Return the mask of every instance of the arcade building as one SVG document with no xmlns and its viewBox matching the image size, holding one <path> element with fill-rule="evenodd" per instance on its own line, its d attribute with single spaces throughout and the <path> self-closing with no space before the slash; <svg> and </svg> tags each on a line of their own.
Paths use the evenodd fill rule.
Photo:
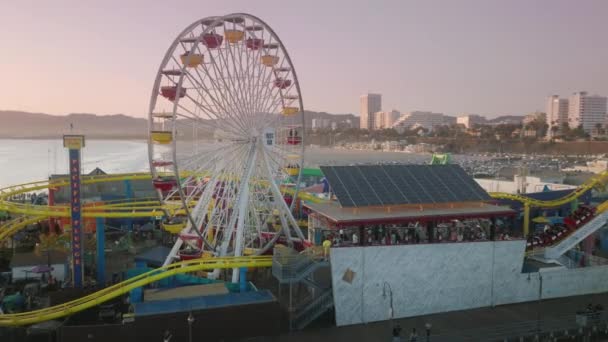
<svg viewBox="0 0 608 342">
<path fill-rule="evenodd" d="M 321 166 L 322 171 L 330 185 L 332 201 L 324 203 L 305 203 L 305 209 L 308 213 L 309 240 L 319 245 L 326 240 L 332 241 L 332 247 L 392 245 L 500 240 L 522 238 L 522 230 L 516 216 L 517 212 L 508 207 L 492 203 L 491 197 L 457 164 L 443 165 L 370 165 L 348 166 Z"/>
</svg>

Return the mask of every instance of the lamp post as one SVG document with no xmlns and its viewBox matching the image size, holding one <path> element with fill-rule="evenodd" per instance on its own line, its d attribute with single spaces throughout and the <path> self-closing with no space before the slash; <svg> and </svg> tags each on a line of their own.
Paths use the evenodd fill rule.
<svg viewBox="0 0 608 342">
<path fill-rule="evenodd" d="M 431 332 L 432 324 L 427 322 L 425 325 L 426 333 L 426 341 L 429 342 L 430 340 L 430 336 Z"/>
<path fill-rule="evenodd" d="M 188 324 L 189 328 L 189 342 L 192 342 L 192 324 L 194 323 L 195 319 L 191 312 L 190 312 L 187 319 Z"/>
<path fill-rule="evenodd" d="M 389 318 L 391 322 L 391 326 L 393 322 L 394 311 L 393 308 L 393 294 L 392 289 L 389 283 L 385 281 L 383 284 L 383 289 L 382 293 L 383 299 L 386 299 L 387 293 L 388 291 L 389 299 Z"/>
</svg>

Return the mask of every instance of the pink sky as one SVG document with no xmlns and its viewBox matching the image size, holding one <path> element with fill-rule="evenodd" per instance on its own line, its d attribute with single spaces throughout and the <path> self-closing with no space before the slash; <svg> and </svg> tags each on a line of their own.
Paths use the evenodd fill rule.
<svg viewBox="0 0 608 342">
<path fill-rule="evenodd" d="M 156 70 L 167 47 L 185 26 L 200 18 L 237 12 L 248 12 L 260 17 L 272 26 L 284 42 L 294 62 L 301 83 L 305 105 L 308 109 L 342 113 L 358 113 L 359 96 L 368 91 L 383 93 L 383 109 L 426 110 L 455 114 L 465 112 L 491 115 L 522 114 L 544 108 L 544 97 L 551 94 L 566 95 L 579 90 L 608 95 L 608 1 L 598 0 L 522 0 L 500 1 L 477 0 L 363 1 L 306 0 L 298 1 L 210 1 L 192 0 L 152 1 L 136 0 L 72 1 L 68 0 L 40 1 L 3 1 L 0 7 L 0 108 L 57 114 L 83 112 L 104 114 L 123 113 L 135 116 L 145 115 Z"/>
</svg>

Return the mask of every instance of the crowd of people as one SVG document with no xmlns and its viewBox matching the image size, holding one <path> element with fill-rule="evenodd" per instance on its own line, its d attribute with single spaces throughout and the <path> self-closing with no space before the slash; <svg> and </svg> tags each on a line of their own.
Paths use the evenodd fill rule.
<svg viewBox="0 0 608 342">
<path fill-rule="evenodd" d="M 579 207 L 568 216 L 563 219 L 563 223 L 545 224 L 542 228 L 537 230 L 528 237 L 527 242 L 527 249 L 532 249 L 538 247 L 544 247 L 552 245 L 568 235 L 589 221 L 595 214 L 596 208 L 584 205 Z"/>
<path fill-rule="evenodd" d="M 333 247 L 350 246 L 396 245 L 426 243 L 463 242 L 494 240 L 509 240 L 513 238 L 511 230 L 505 226 L 502 221 L 494 223 L 488 219 L 472 219 L 468 220 L 453 220 L 435 225 L 423 225 L 419 222 L 404 224 L 373 225 L 354 227 L 346 227 L 341 229 L 324 231 L 323 241 L 330 241 Z"/>
</svg>

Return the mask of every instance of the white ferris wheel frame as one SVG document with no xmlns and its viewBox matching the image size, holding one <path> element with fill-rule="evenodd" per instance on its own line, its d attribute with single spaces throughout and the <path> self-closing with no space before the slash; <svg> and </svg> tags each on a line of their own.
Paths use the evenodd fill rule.
<svg viewBox="0 0 608 342">
<path fill-rule="evenodd" d="M 299 170 L 293 195 L 293 200 L 289 208 L 283 199 L 283 195 L 275 182 L 270 182 L 270 188 L 286 216 L 281 215 L 281 223 L 297 227 L 297 223 L 292 214 L 293 207 L 296 201 L 302 176 L 302 170 L 304 165 L 305 127 L 304 106 L 297 74 L 287 50 L 278 36 L 270 26 L 257 17 L 244 13 L 234 13 L 223 16 L 207 17 L 194 22 L 183 30 L 176 38 L 167 50 L 158 70 L 150 99 L 148 129 L 150 133 L 148 139 L 150 169 L 153 177 L 158 176 L 157 167 L 153 165 L 154 155 L 154 144 L 151 133 L 154 129 L 154 113 L 157 103 L 161 82 L 165 76 L 163 72 L 165 67 L 174 55 L 183 38 L 189 34 L 200 25 L 207 24 L 200 35 L 198 35 L 190 50 L 189 54 L 199 49 L 203 35 L 211 32 L 231 18 L 246 18 L 258 25 L 262 26 L 264 31 L 268 33 L 283 54 L 282 66 L 285 61 L 290 70 L 289 73 L 298 96 L 299 113 L 301 120 L 299 126 L 301 133 L 301 141 L 299 149 Z M 177 182 L 177 190 L 189 222 L 189 232 L 195 232 L 207 245 L 207 241 L 199 228 L 201 223 L 196 221 L 192 211 L 197 210 L 189 207 L 180 176 L 180 170 L 177 162 L 178 158 L 177 136 L 176 123 L 180 98 L 178 95 L 173 102 L 172 117 L 172 129 L 173 138 L 171 145 L 174 176 Z M 248 187 L 244 186 L 238 193 L 238 215 L 232 217 L 242 217 L 244 208 L 249 200 Z M 236 246 L 233 255 L 241 255 L 243 243 L 239 240 L 243 238 L 242 227 L 244 221 L 242 219 L 237 222 Z M 272 173 L 267 152 L 251 150 L 249 154 L 255 161 L 257 152 L 263 152 L 261 157 L 270 177 Z M 183 63 L 177 84 L 176 93 L 180 94 L 187 71 L 187 65 Z M 245 171 L 246 181 L 240 184 L 247 184 L 252 174 L 251 168 L 256 166 L 251 162 L 247 162 Z M 277 232 L 274 238 L 258 253 L 264 253 L 281 235 Z M 228 240 L 224 240 L 219 255 L 226 255 Z M 179 238 L 172 251 L 173 256 L 178 251 L 182 243 Z M 296 231 L 299 239 L 305 239 L 298 227 Z M 284 233 L 290 239 L 288 227 Z M 276 75 L 276 71 L 271 71 L 269 75 Z M 158 192 L 162 202 L 164 197 Z M 281 100 L 284 106 L 284 100 L 281 95 Z M 230 227 L 234 227 L 231 222 Z"/>
</svg>

